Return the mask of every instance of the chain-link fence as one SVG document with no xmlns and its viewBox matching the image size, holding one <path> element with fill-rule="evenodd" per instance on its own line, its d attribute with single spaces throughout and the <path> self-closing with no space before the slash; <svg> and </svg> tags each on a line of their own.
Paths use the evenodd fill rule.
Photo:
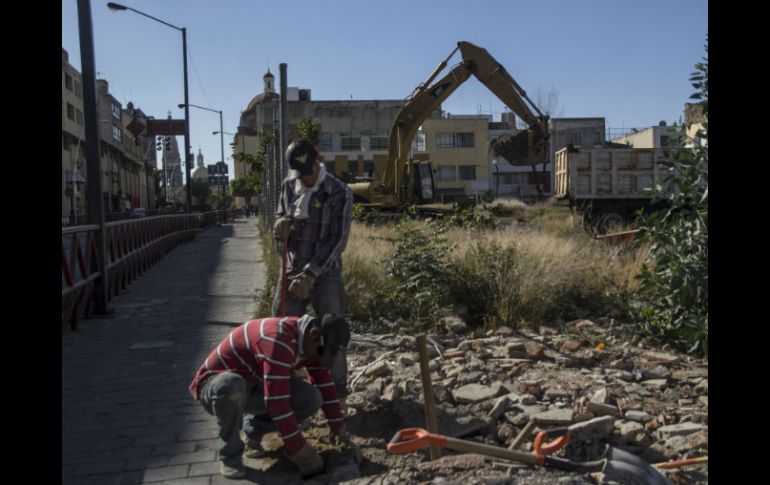
<svg viewBox="0 0 770 485">
<path fill-rule="evenodd" d="M 273 141 L 270 145 L 267 155 L 267 163 L 264 163 L 262 177 L 262 191 L 259 195 L 260 213 L 260 219 L 265 230 L 271 230 L 276 218 L 276 211 L 280 194 L 282 182 L 286 175 L 286 170 L 281 161 L 281 153 L 278 117 L 274 115 L 274 126 Z"/>
</svg>

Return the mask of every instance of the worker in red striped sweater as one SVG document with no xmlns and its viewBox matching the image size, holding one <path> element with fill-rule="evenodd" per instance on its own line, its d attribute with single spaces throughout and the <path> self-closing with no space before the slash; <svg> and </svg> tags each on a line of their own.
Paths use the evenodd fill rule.
<svg viewBox="0 0 770 485">
<path fill-rule="evenodd" d="M 260 443 L 263 433 L 277 430 L 284 443 L 286 456 L 298 467 L 304 478 L 321 472 L 324 468 L 323 460 L 314 448 L 308 444 L 298 426 L 298 422 L 315 414 L 320 407 L 323 411 L 333 443 L 352 448 L 360 459 L 360 454 L 346 431 L 333 378 L 329 371 L 339 351 L 344 351 L 350 339 L 350 330 L 344 318 L 329 313 L 323 319 L 306 315 L 299 317 L 279 317 L 251 320 L 232 331 L 209 355 L 198 370 L 189 390 L 209 414 L 215 416 L 219 425 L 221 474 L 228 478 L 243 478 L 246 472 L 242 459 L 246 446 L 240 436 L 245 412 L 256 417 L 249 428 L 247 457 L 257 457 L 264 454 Z M 294 370 L 305 368 L 307 381 L 297 376 Z"/>
</svg>

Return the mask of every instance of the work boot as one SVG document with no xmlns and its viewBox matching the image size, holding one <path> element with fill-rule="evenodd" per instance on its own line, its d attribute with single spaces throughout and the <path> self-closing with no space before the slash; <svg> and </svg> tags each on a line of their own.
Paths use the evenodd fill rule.
<svg viewBox="0 0 770 485">
<path fill-rule="evenodd" d="M 248 458 L 254 459 L 259 458 L 265 456 L 266 452 L 261 445 L 261 439 L 247 439 L 245 442 L 245 447 L 243 455 Z"/>
<path fill-rule="evenodd" d="M 220 473 L 223 477 L 231 479 L 238 479 L 246 476 L 246 470 L 243 464 L 241 456 L 231 458 L 220 461 Z"/>
</svg>

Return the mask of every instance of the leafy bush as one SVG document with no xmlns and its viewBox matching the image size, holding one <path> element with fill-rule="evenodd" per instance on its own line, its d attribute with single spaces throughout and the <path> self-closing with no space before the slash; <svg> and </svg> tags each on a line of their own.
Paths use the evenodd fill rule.
<svg viewBox="0 0 770 485">
<path fill-rule="evenodd" d="M 637 315 L 647 334 L 664 340 L 679 348 L 708 353 L 708 151 L 706 146 L 696 144 L 693 148 L 681 151 L 672 162 L 664 163 L 666 173 L 662 183 L 651 187 L 653 202 L 665 201 L 666 209 L 647 215 L 639 214 L 637 222 L 643 231 L 640 243 L 651 244 L 650 262 L 644 264 L 638 277 L 641 282 L 639 296 L 643 304 Z M 690 98 L 699 100 L 707 115 L 708 91 L 708 61 L 706 56 L 703 63 L 696 64 L 696 69 L 690 79 L 698 91 Z M 700 138 L 707 141 L 707 122 L 699 133 Z"/>
</svg>

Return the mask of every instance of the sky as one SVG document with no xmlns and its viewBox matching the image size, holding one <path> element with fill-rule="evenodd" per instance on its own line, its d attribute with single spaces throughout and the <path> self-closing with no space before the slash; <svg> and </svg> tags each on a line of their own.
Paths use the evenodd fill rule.
<svg viewBox="0 0 770 485">
<path fill-rule="evenodd" d="M 532 98 L 535 93 L 555 93 L 554 117 L 605 117 L 607 128 L 639 128 L 682 121 L 684 105 L 694 91 L 688 77 L 704 56 L 708 22 L 707 0 L 476 0 L 286 0 L 269 2 L 260 0 L 128 0 L 117 2 L 187 30 L 189 103 L 223 112 L 224 132 L 236 133 L 241 112 L 253 97 L 263 91 L 263 76 L 269 68 L 279 89 L 279 63 L 286 63 L 288 86 L 311 90 L 312 100 L 404 99 L 450 54 L 459 41 L 468 41 L 486 49 Z M 97 78 L 108 80 L 110 93 L 125 106 L 129 101 L 151 117 L 184 119 L 184 111 L 176 106 L 184 101 L 181 32 L 131 11 L 111 12 L 104 0 L 91 0 L 91 6 Z M 441 105 L 450 114 L 492 114 L 496 122 L 506 106 L 473 76 Z M 219 117 L 217 113 L 190 107 L 190 143 L 196 156 L 200 148 L 208 165 L 220 160 Z M 69 62 L 82 73 L 76 0 L 62 0 L 62 47 L 69 52 Z M 231 144 L 233 136 L 225 135 L 225 156 L 232 176 Z M 452 57 L 442 75 L 462 59 L 459 52 Z"/>
</svg>

